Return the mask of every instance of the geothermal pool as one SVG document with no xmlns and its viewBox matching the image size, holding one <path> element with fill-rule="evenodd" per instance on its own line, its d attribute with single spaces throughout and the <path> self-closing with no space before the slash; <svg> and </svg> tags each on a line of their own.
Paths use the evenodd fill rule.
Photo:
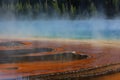
<svg viewBox="0 0 120 80">
<path fill-rule="evenodd" d="M 114 78 L 117 76 L 120 80 L 119 76 L 120 68 L 120 46 L 119 48 L 120 42 L 119 43 L 120 37 L 120 20 L 97 20 L 92 19 L 88 20 L 36 20 L 24 20 L 0 21 L 0 80 L 6 79 L 9 80 L 16 80 L 14 79 L 23 80 L 34 80 L 38 79 L 49 80 L 55 80 L 60 79 L 62 80 L 67 79 L 71 79 L 92 80 L 106 80 L 111 79 L 108 77 L 112 77 L 111 80 L 118 80 Z M 113 73 L 117 73 L 118 74 L 113 74 Z M 108 75 L 108 74 L 112 74 L 113 75 Z M 37 40 L 32 40 L 35 39 Z"/>
<path fill-rule="evenodd" d="M 26 20 L 22 21 L 23 20 L 5 21 L 0 21 L 0 36 L 7 37 L 24 37 L 41 38 L 39 37 L 46 38 L 60 38 L 77 39 L 120 39 L 120 29 L 119 24 L 120 26 L 120 20 L 95 20 L 91 19 L 91 20 L 59 20 L 33 20 L 35 21 L 29 20 L 31 21 Z"/>
</svg>

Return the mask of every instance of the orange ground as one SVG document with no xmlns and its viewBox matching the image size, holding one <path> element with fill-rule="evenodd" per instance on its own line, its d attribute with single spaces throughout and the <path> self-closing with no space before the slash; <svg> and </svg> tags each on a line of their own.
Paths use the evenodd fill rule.
<svg viewBox="0 0 120 80">
<path fill-rule="evenodd" d="M 32 54 L 12 55 L 12 56 L 16 57 L 17 60 L 17 57 L 30 56 L 38 56 L 51 54 L 64 53 L 62 52 L 75 51 L 77 55 L 78 54 L 85 54 L 89 56 L 89 58 L 87 59 L 71 61 L 66 62 L 56 61 L 37 61 L 31 62 L 13 63 L 1 63 L 0 66 L 0 80 L 7 79 L 17 78 L 22 77 L 38 75 L 47 74 L 55 73 L 59 72 L 74 71 L 84 69 L 92 68 L 94 69 L 95 67 L 104 66 L 111 64 L 119 64 L 120 62 L 120 47 L 116 46 L 111 46 L 111 44 L 103 45 L 102 44 L 98 45 L 96 44 L 98 43 L 88 42 L 68 42 L 46 41 L 35 41 L 31 40 L 27 41 L 28 40 L 24 41 L 19 41 L 24 45 L 18 46 L 14 46 L 8 47 L 4 46 L 0 46 L 0 50 L 16 50 L 25 49 L 40 48 L 47 47 L 45 48 L 50 48 L 55 49 L 51 52 L 43 52 L 34 54 L 33 52 Z M 95 80 L 115 80 L 115 78 L 113 77 L 110 79 L 106 76 L 100 76 L 100 77 L 93 79 Z M 119 76 L 116 80 L 120 79 L 120 77 Z M 4 40 L 5 43 L 8 40 Z M 9 56 L 11 57 L 11 55 L 6 55 Z M 0 41 L 1 42 L 3 42 L 3 40 Z M 115 76 L 116 78 L 116 75 Z"/>
</svg>

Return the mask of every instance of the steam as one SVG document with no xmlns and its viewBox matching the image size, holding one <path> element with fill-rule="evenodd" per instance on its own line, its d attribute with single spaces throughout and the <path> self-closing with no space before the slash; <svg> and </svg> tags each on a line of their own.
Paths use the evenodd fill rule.
<svg viewBox="0 0 120 80">
<path fill-rule="evenodd" d="M 19 16 L 21 17 L 16 17 L 15 12 L 14 6 L 10 6 L 13 7 L 14 8 L 10 8 L 12 9 L 6 12 L 8 13 L 1 13 L 5 15 L 6 16 L 1 16 L 0 23 L 0 36 L 3 37 L 12 38 L 10 37 L 23 38 L 21 37 L 27 38 L 31 37 L 38 38 L 44 37 L 51 38 L 60 38 L 77 39 L 120 39 L 120 29 L 119 24 L 120 26 L 120 21 L 119 19 L 115 19 L 111 20 L 105 19 L 104 12 L 100 13 L 99 14 L 99 15 L 91 17 L 91 19 L 85 19 L 79 20 L 81 19 L 70 20 L 68 16 L 64 16 L 64 18 L 60 18 L 58 14 L 57 16 L 57 13 L 54 13 L 54 17 L 47 19 L 49 18 L 43 17 L 46 15 L 43 13 L 39 14 L 39 17 L 36 19 L 32 19 L 28 17 L 31 16 L 32 13 L 30 11 L 26 18 L 24 15 Z"/>
<path fill-rule="evenodd" d="M 25 20 L 23 21 L 19 20 L 7 21 L 1 21 L 0 24 L 0 36 L 13 37 L 27 37 L 25 38 L 31 37 L 38 38 L 42 37 L 53 38 L 60 38 L 77 39 L 119 39 L 120 37 L 120 29 L 119 24 L 120 26 L 120 20 L 107 20 L 103 19 L 97 20 L 99 19 L 80 20 L 58 20 L 54 19 L 56 20 Z"/>
</svg>

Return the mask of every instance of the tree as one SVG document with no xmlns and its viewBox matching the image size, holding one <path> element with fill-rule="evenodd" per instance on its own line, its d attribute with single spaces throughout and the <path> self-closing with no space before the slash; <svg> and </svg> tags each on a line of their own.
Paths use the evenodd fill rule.
<svg viewBox="0 0 120 80">
<path fill-rule="evenodd" d="M 119 0 L 112 0 L 113 2 L 113 4 L 115 8 L 116 13 L 120 12 L 119 11 Z"/>
<path fill-rule="evenodd" d="M 96 8 L 93 2 L 91 2 L 90 7 L 90 9 L 89 9 L 92 16 L 95 15 L 96 15 L 97 11 L 96 12 Z"/>
<path fill-rule="evenodd" d="M 12 10 L 14 11 L 15 8 L 15 14 L 19 14 L 26 15 L 26 13 L 33 13 L 35 15 L 42 13 L 47 14 L 49 16 L 50 16 L 54 13 L 61 14 L 58 16 L 62 16 L 65 15 L 71 17 L 76 17 L 81 16 L 83 17 L 92 16 L 96 14 L 100 14 L 96 12 L 100 11 L 103 10 L 103 11 L 108 18 L 112 18 L 113 17 L 117 14 L 120 14 L 120 0 L 0 0 L 0 11 L 1 9 L 0 13 L 10 10 Z"/>
</svg>

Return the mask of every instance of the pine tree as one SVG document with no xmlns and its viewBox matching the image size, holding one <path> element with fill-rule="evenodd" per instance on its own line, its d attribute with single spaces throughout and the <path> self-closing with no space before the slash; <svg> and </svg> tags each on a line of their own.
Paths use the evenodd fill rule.
<svg viewBox="0 0 120 80">
<path fill-rule="evenodd" d="M 76 12 L 76 8 L 72 5 L 71 6 L 71 14 L 74 16 Z"/>
<path fill-rule="evenodd" d="M 120 8 L 119 4 L 119 0 L 112 0 L 115 7 L 116 14 L 118 11 L 119 13 L 119 6 Z"/>
<path fill-rule="evenodd" d="M 90 11 L 91 15 L 96 15 L 97 11 L 96 7 L 93 2 L 91 2 L 90 7 Z"/>
<path fill-rule="evenodd" d="M 41 4 L 37 3 L 34 5 L 34 9 L 36 13 L 37 11 L 37 14 L 40 10 L 40 5 Z"/>
<path fill-rule="evenodd" d="M 56 0 L 54 0 L 53 5 L 53 9 L 54 7 L 55 12 L 60 13 L 60 10 L 58 6 L 58 1 Z"/>
<path fill-rule="evenodd" d="M 48 12 L 48 0 L 45 0 L 45 11 Z"/>
</svg>

